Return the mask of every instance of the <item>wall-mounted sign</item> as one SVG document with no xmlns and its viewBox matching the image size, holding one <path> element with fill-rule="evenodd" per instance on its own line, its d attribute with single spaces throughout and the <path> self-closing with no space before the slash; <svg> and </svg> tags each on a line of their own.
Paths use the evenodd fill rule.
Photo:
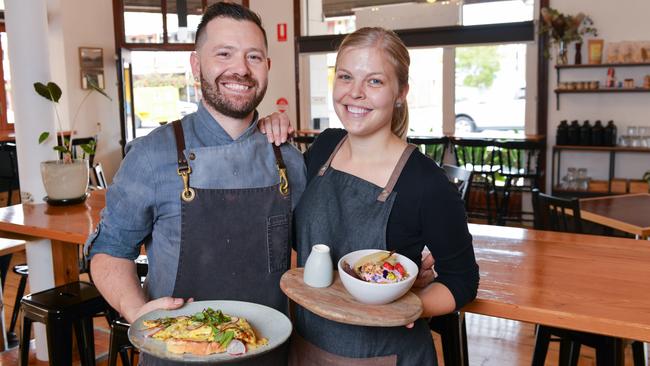
<svg viewBox="0 0 650 366">
<path fill-rule="evenodd" d="M 278 42 L 286 42 L 287 40 L 287 23 L 278 23 L 277 26 L 277 36 Z"/>
<path fill-rule="evenodd" d="M 280 97 L 282 98 L 277 99 L 276 104 L 278 112 L 282 113 L 287 111 L 288 109 L 288 101 L 286 98 Z"/>
</svg>

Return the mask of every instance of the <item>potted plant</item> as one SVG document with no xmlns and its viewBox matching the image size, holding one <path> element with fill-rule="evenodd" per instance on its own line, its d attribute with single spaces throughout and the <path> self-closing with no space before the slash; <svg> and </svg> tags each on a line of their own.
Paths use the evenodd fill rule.
<svg viewBox="0 0 650 366">
<path fill-rule="evenodd" d="M 556 63 L 560 65 L 568 63 L 568 47 L 570 43 L 576 41 L 581 43 L 583 36 L 589 34 L 597 37 L 597 29 L 593 26 L 593 22 L 590 17 L 582 13 L 575 15 L 567 15 L 563 14 L 557 10 L 549 7 L 545 7 L 541 9 L 540 35 L 548 36 L 550 46 L 557 45 L 558 51 Z M 545 57 L 549 56 L 548 48 L 544 50 Z"/>
<path fill-rule="evenodd" d="M 645 172 L 642 179 L 646 181 L 648 186 L 648 191 L 650 194 L 650 170 Z"/>
<path fill-rule="evenodd" d="M 37 93 L 54 104 L 60 138 L 54 150 L 58 152 L 61 159 L 45 161 L 41 163 L 41 173 L 45 189 L 47 194 L 46 201 L 53 204 L 61 204 L 82 202 L 85 198 L 89 180 L 88 163 L 87 159 L 72 159 L 72 143 L 74 139 L 75 124 L 78 113 L 89 96 L 95 91 L 107 98 L 111 99 L 92 79 L 86 78 L 89 86 L 88 91 L 76 109 L 70 128 L 71 133 L 69 138 L 65 137 L 62 130 L 62 125 L 57 105 L 62 95 L 60 87 L 55 82 L 41 83 L 34 83 L 34 88 Z M 79 145 L 85 154 L 94 154 L 95 147 L 94 142 L 90 144 Z M 50 132 L 45 131 L 39 135 L 39 143 L 46 141 L 50 136 Z"/>
</svg>

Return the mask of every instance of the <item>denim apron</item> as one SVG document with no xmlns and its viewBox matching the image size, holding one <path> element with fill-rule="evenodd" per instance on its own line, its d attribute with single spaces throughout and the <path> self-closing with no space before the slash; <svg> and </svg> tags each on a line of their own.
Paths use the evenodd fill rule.
<svg viewBox="0 0 650 366">
<path fill-rule="evenodd" d="M 239 189 L 202 189 L 189 187 L 191 168 L 186 159 L 184 137 L 181 123 L 177 120 L 174 124 L 178 156 L 178 174 L 183 179 L 184 189 L 180 194 L 181 204 L 181 243 L 177 275 L 173 292 L 173 297 L 192 298 L 196 301 L 205 300 L 234 300 L 252 302 L 265 305 L 287 314 L 288 301 L 279 288 L 280 277 L 290 266 L 291 201 L 286 170 L 279 147 L 273 145 L 280 180 L 279 184 L 261 188 Z M 287 365 L 288 342 L 276 349 L 261 356 L 227 365 Z M 181 365 L 185 363 L 161 360 L 145 354 L 141 354 L 141 365 Z M 192 151 L 189 159 L 223 159 L 223 156 L 204 154 L 200 148 Z M 237 143 L 222 147 L 226 149 L 238 149 Z"/>
<path fill-rule="evenodd" d="M 410 145 L 405 149 L 386 186 L 382 188 L 355 176 L 331 168 L 329 164 L 347 137 L 346 135 L 336 147 L 327 161 L 308 185 L 295 211 L 298 251 L 298 265 L 303 267 L 313 244 L 324 243 L 330 246 L 333 263 L 337 263 L 340 258 L 351 251 L 374 248 L 386 249 L 386 232 L 388 220 L 396 195 L 392 190 L 405 164 L 416 146 Z M 408 365 L 419 366 L 436 364 L 435 348 L 427 322 L 423 319 L 416 320 L 414 328 L 357 326 L 334 322 L 316 315 L 296 304 L 295 317 L 295 331 L 292 337 L 289 361 L 290 366 L 319 366 L 366 365 L 381 366 Z"/>
</svg>

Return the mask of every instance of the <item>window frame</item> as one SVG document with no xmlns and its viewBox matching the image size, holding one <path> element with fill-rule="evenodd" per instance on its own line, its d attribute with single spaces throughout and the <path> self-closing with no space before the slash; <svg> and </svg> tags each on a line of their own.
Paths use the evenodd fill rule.
<svg viewBox="0 0 650 366">
<path fill-rule="evenodd" d="M 5 80 L 4 76 L 5 74 L 4 65 L 2 64 L 3 54 L 2 48 L 0 46 L 0 80 L 2 85 L 0 87 L 0 104 L 2 109 L 0 112 L 0 132 L 14 132 L 14 124 L 8 123 L 7 114 L 8 109 L 7 104 L 7 92 L 5 86 Z M 6 32 L 5 23 L 0 21 L 0 32 Z"/>
</svg>

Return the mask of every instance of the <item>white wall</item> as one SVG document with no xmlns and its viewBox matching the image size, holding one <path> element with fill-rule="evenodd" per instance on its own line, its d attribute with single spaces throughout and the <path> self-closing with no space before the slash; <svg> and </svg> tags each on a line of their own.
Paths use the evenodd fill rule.
<svg viewBox="0 0 650 366">
<path fill-rule="evenodd" d="M 268 88 L 264 99 L 258 108 L 261 116 L 277 111 L 276 102 L 281 97 L 287 99 L 289 104 L 287 112 L 292 123 L 296 126 L 296 101 L 295 82 L 294 47 L 293 0 L 250 0 L 250 8 L 261 16 L 263 25 L 266 31 L 269 45 L 269 56 L 271 60 L 271 67 Z M 287 23 L 287 42 L 278 42 L 277 31 L 277 23 Z"/>
<path fill-rule="evenodd" d="M 88 90 L 81 89 L 78 47 L 98 47 L 103 49 L 103 65 L 105 85 L 105 92 L 113 99 L 110 101 L 94 91 L 86 100 L 79 111 L 74 128 L 79 137 L 98 135 L 98 146 L 95 161 L 102 163 L 106 175 L 110 182 L 121 161 L 119 105 L 115 59 L 115 49 L 112 2 L 104 0 L 70 0 L 58 1 L 58 8 L 52 8 L 53 1 L 48 2 L 48 19 L 59 19 L 62 35 L 62 40 L 53 40 L 56 44 L 51 44 L 53 52 L 61 53 L 61 57 L 53 57 L 51 65 L 54 78 L 63 76 L 64 80 L 60 84 L 63 90 L 62 104 L 66 104 L 67 114 L 63 121 L 69 124 Z M 68 125 L 63 128 L 72 128 Z M 54 51 L 58 44 L 58 49 Z"/>
<path fill-rule="evenodd" d="M 554 63 L 552 59 L 549 66 L 549 92 L 548 135 L 549 147 L 555 143 L 556 127 L 562 119 L 572 120 L 577 119 L 581 122 L 588 119 L 592 124 L 599 119 L 604 123 L 613 119 L 618 128 L 618 135 L 624 134 L 626 126 L 650 126 L 650 93 L 641 93 L 565 94 L 560 96 L 560 110 L 556 110 L 556 98 L 553 90 L 557 87 Z M 606 0 L 553 0 L 550 5 L 563 13 L 574 14 L 583 12 L 591 17 L 598 32 L 598 38 L 605 40 L 605 55 L 607 51 L 607 42 L 650 40 L 650 24 L 647 20 L 647 14 L 650 14 L 650 2 L 646 0 L 630 0 L 613 2 Z M 588 168 L 588 175 L 599 180 L 607 179 L 608 172 L 607 155 L 591 153 L 563 154 L 562 166 L 564 171 L 559 174 L 564 175 L 568 166 Z M 640 179 L 644 172 L 650 169 L 650 157 L 646 154 L 617 154 L 616 177 Z M 602 69 L 562 70 L 561 81 L 576 81 L 599 80 L 602 86 L 606 78 L 607 68 Z M 617 81 L 630 76 L 634 78 L 638 87 L 643 82 L 643 76 L 650 74 L 650 66 L 634 68 L 616 68 Z M 547 186 L 550 190 L 551 153 L 549 148 L 547 155 Z M 575 47 L 570 45 L 569 61 L 573 64 Z M 587 60 L 586 46 L 583 46 L 582 55 L 583 63 Z"/>
</svg>

